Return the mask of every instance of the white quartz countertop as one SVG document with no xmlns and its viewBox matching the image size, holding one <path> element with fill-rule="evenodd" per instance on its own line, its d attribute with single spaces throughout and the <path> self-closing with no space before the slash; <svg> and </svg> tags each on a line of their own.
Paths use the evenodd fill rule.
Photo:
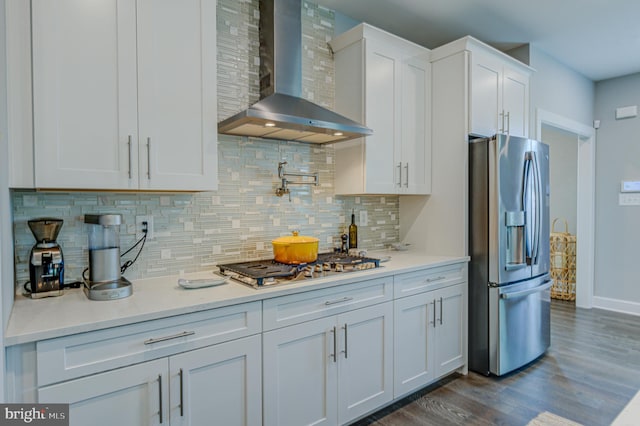
<svg viewBox="0 0 640 426">
<path fill-rule="evenodd" d="M 442 266 L 470 260 L 466 257 L 434 256 L 417 251 L 370 252 L 368 256 L 379 258 L 391 257 L 379 268 L 272 286 L 259 290 L 231 280 L 225 284 L 213 287 L 194 289 L 184 289 L 178 285 L 178 276 L 169 276 L 132 281 L 133 293 L 130 297 L 118 300 L 100 301 L 89 300 L 81 289 L 67 289 L 63 296 L 33 299 L 17 294 L 5 334 L 5 346 L 9 346 L 156 319 L 215 308 L 356 282 L 379 277 L 414 271 L 430 267 Z M 215 270 L 187 274 L 181 277 L 194 279 L 212 277 Z"/>
</svg>

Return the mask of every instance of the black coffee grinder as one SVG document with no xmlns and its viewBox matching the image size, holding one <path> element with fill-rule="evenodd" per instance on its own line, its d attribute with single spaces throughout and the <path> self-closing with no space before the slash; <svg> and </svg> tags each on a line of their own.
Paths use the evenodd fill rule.
<svg viewBox="0 0 640 426">
<path fill-rule="evenodd" d="M 62 251 L 60 247 L 56 242 L 57 237 L 63 224 L 63 219 L 47 218 L 28 220 L 28 225 L 34 236 L 37 242 L 31 250 L 29 266 L 31 298 L 41 298 L 51 296 L 59 296 L 63 294 L 64 274 L 64 264 Z"/>
</svg>

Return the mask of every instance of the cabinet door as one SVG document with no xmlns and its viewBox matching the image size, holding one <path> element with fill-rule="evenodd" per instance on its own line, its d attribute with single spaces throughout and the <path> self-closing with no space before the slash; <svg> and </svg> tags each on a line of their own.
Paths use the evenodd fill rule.
<svg viewBox="0 0 640 426">
<path fill-rule="evenodd" d="M 427 57 L 420 56 L 403 61 L 402 76 L 402 94 L 401 113 L 402 117 L 401 134 L 401 142 L 399 148 L 401 161 L 400 178 L 400 193 L 422 195 L 431 193 L 431 156 L 430 119 L 431 115 L 430 108 L 430 74 L 431 66 Z"/>
<path fill-rule="evenodd" d="M 365 174 L 365 192 L 393 194 L 398 192 L 400 188 L 400 159 L 395 151 L 395 143 L 400 141 L 400 109 L 399 98 L 401 93 L 400 82 L 402 65 L 393 46 L 383 42 L 367 40 L 366 49 L 365 93 L 366 103 L 366 125 L 373 129 L 374 134 L 365 138 L 365 159 L 366 163 Z"/>
<path fill-rule="evenodd" d="M 263 334 L 263 409 L 265 426 L 332 425 L 337 423 L 337 361 L 336 346 L 338 337 L 335 317 L 329 317 L 279 329 Z"/>
<path fill-rule="evenodd" d="M 118 189 L 137 188 L 137 155 L 135 143 L 137 139 L 136 38 L 135 0 L 98 0 L 89 2 L 78 0 L 33 0 L 32 5 L 34 145 L 35 169 L 35 186 L 42 188 L 73 188 Z"/>
<path fill-rule="evenodd" d="M 71 426 L 153 425 L 157 425 L 168 422 L 168 393 L 169 385 L 167 380 L 168 362 L 166 358 L 110 371 L 38 389 L 38 402 L 43 403 L 69 403 L 69 418 Z"/>
<path fill-rule="evenodd" d="M 217 112 L 216 79 L 216 0 L 138 0 L 139 129 L 140 184 L 141 188 L 172 190 L 217 190 Z"/>
<path fill-rule="evenodd" d="M 470 68 L 471 66 L 470 75 L 471 82 L 470 93 L 470 133 L 479 136 L 490 136 L 502 131 L 504 127 L 502 123 L 503 118 L 502 111 L 502 66 L 501 62 L 494 58 L 479 53 L 475 51 L 471 54 Z"/>
<path fill-rule="evenodd" d="M 503 86 L 503 109 L 505 113 L 505 132 L 515 136 L 528 137 L 529 81 L 529 77 L 509 68 L 506 65 L 504 69 Z"/>
<path fill-rule="evenodd" d="M 338 316 L 337 320 L 339 332 L 338 345 L 338 424 L 344 424 L 393 400 L 393 308 L 392 301 L 382 304 L 352 311 Z"/>
<path fill-rule="evenodd" d="M 420 388 L 434 380 L 433 340 L 436 321 L 434 308 L 436 303 L 435 297 L 429 292 L 399 299 L 394 301 L 394 399 Z"/>
<path fill-rule="evenodd" d="M 435 329 L 436 335 L 435 339 L 436 343 L 435 348 L 435 372 L 437 378 L 452 371 L 462 366 L 465 362 L 466 345 L 465 344 L 466 335 L 465 294 L 465 284 L 460 284 L 442 289 L 435 294 L 436 298 L 437 323 Z"/>
<path fill-rule="evenodd" d="M 262 425 L 261 337 L 256 335 L 188 352 L 171 357 L 169 361 L 169 369 L 171 376 L 171 402 L 170 413 L 172 425 L 196 425 L 216 424 L 232 426 L 237 425 Z"/>
</svg>

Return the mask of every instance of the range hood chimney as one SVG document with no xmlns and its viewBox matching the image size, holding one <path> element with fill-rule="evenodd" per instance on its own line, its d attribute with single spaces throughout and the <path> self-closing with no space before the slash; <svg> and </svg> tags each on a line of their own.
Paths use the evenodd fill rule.
<svg viewBox="0 0 640 426">
<path fill-rule="evenodd" d="M 361 137 L 373 134 L 372 130 L 356 122 L 302 98 L 302 40 L 301 5 L 300 0 L 260 0 L 260 100 L 245 110 L 218 123 L 218 132 L 224 134 L 258 137 L 316 143 L 332 143 Z"/>
</svg>

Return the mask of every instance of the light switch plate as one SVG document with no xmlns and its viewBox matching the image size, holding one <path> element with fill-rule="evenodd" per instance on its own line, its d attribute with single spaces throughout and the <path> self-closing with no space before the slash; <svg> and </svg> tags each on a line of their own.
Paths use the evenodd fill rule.
<svg viewBox="0 0 640 426">
<path fill-rule="evenodd" d="M 619 205 L 622 206 L 633 206 L 640 205 L 640 193 L 620 193 L 619 196 Z"/>
<path fill-rule="evenodd" d="M 629 106 L 616 108 L 616 119 L 619 119 L 632 118 L 637 116 L 637 105 L 632 105 L 634 106 Z"/>
</svg>

